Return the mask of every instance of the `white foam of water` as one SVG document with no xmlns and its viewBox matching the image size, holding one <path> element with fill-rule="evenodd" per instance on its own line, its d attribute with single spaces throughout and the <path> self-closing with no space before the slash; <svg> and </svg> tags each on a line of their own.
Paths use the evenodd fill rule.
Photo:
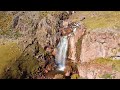
<svg viewBox="0 0 120 90">
<path fill-rule="evenodd" d="M 66 66 L 61 66 L 63 67 L 59 67 L 58 70 L 63 71 L 64 71 L 65 67 Z"/>
<path fill-rule="evenodd" d="M 68 41 L 67 36 L 62 36 L 64 37 L 61 37 L 60 41 L 57 47 L 57 54 L 55 58 L 55 60 L 58 65 L 58 70 L 64 71 L 65 65 L 66 57 L 68 46 Z"/>
</svg>

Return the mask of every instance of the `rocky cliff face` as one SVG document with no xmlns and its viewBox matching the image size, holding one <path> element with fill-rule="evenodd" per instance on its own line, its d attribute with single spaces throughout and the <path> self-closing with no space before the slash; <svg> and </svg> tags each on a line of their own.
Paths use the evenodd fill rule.
<svg viewBox="0 0 120 90">
<path fill-rule="evenodd" d="M 118 74 L 119 72 L 119 67 L 120 53 L 119 48 L 120 50 L 119 42 L 120 44 L 120 32 L 119 30 L 111 29 L 107 29 L 103 30 L 99 29 L 100 30 L 94 30 L 86 34 L 83 38 L 81 46 L 81 52 L 80 57 L 81 63 L 79 67 L 78 66 L 79 74 L 80 76 L 86 78 L 91 79 L 114 78 L 119 78 Z M 117 67 L 117 69 L 114 69 L 114 67 Z M 106 64 L 104 63 L 101 62 L 106 62 Z M 116 61 L 117 59 L 117 63 L 115 63 Z M 110 62 L 108 61 L 111 60 Z M 100 60 L 97 60 L 98 59 Z M 95 63 L 92 63 L 93 62 Z"/>
<path fill-rule="evenodd" d="M 54 17 L 56 16 L 52 16 L 51 14 L 47 14 L 46 17 L 42 17 L 41 14 L 43 13 L 36 11 L 32 12 L 34 11 L 30 12 L 18 12 L 18 13 L 14 15 L 13 24 L 14 31 L 18 31 L 21 35 L 22 36 L 18 37 L 18 41 L 20 41 L 20 44 L 25 44 L 21 46 L 25 48 L 27 45 L 32 43 L 33 40 L 34 42 L 35 37 L 36 39 L 43 49 L 49 42 L 51 46 L 52 44 L 53 46 L 54 40 L 54 34 L 56 33 L 55 28 L 57 20 L 58 19 Z"/>
<path fill-rule="evenodd" d="M 75 62 L 81 59 L 79 59 L 79 57 L 78 59 L 76 53 L 77 55 L 77 49 L 81 49 L 79 48 L 77 48 L 77 44 L 78 40 L 82 38 L 82 37 L 85 33 L 86 30 L 84 26 L 82 24 L 78 27 L 73 29 L 76 29 L 76 31 L 73 31 L 73 36 L 72 34 L 69 38 L 69 44 L 68 55 L 68 59 L 70 59 L 74 61 Z M 79 51 L 78 53 L 80 53 Z"/>
<path fill-rule="evenodd" d="M 119 52 L 120 47 L 119 42 L 120 44 L 120 32 L 119 30 L 109 29 L 104 29 L 102 30 L 98 29 L 100 30 L 91 31 L 91 32 L 86 34 L 83 38 L 82 44 L 81 48 L 82 46 L 80 58 L 81 62 L 89 62 L 90 60 L 94 60 L 94 59 L 102 57 L 105 58 L 113 58 L 117 57 L 116 58 L 120 56 L 120 50 Z M 119 57 L 118 59 L 120 59 Z"/>
<path fill-rule="evenodd" d="M 81 45 L 80 59 L 81 63 L 79 63 L 78 67 L 79 75 L 84 78 L 93 79 L 104 79 L 104 78 L 108 79 L 112 79 L 116 78 L 116 79 L 120 78 L 119 75 L 119 70 L 120 50 L 119 52 L 120 46 L 119 47 L 120 39 L 119 22 L 117 19 L 119 17 L 119 13 L 113 12 L 94 12 L 94 14 L 89 12 L 89 17 L 86 16 L 87 19 L 86 19 L 84 23 L 87 27 L 87 32 L 83 37 Z M 110 21 L 112 22 L 109 22 Z"/>
</svg>

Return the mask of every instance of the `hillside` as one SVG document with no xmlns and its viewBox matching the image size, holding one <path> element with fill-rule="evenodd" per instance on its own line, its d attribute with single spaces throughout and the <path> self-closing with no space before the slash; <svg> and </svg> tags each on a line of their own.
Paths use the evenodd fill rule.
<svg viewBox="0 0 120 90">
<path fill-rule="evenodd" d="M 120 11 L 73 11 L 75 12 L 69 11 L 0 11 L 0 78 L 9 79 L 51 79 L 49 78 L 56 79 L 63 79 L 68 77 L 72 79 L 80 79 L 84 78 L 93 79 L 101 78 L 118 79 L 120 78 L 120 72 L 119 68 L 120 58 L 120 19 L 119 21 L 120 15 Z M 66 67 L 64 71 L 57 71 L 58 64 L 63 62 L 65 59 L 65 67 Z"/>
</svg>

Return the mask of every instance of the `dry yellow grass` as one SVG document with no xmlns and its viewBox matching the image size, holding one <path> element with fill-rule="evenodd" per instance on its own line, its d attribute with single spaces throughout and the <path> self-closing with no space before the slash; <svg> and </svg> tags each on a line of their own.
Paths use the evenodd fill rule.
<svg viewBox="0 0 120 90">
<path fill-rule="evenodd" d="M 96 11 L 96 14 L 90 17 L 86 18 L 84 22 L 86 26 L 89 30 L 92 30 L 98 28 L 112 28 L 117 26 L 118 28 L 120 25 L 120 19 L 119 21 L 120 16 L 120 12 L 116 11 L 110 11 L 112 12 L 108 11 L 110 12 L 104 11 L 99 12 L 97 13 Z"/>
<path fill-rule="evenodd" d="M 76 13 L 70 17 L 70 21 L 75 22 L 79 22 L 82 16 L 83 18 L 85 16 L 86 17 L 84 21 L 83 19 L 83 22 L 85 25 L 87 29 L 88 30 L 92 30 L 98 28 L 108 28 L 115 27 L 120 28 L 120 19 L 119 21 L 120 15 L 120 11 L 80 11 Z"/>
<path fill-rule="evenodd" d="M 20 56 L 21 52 L 16 43 L 13 42 L 9 43 L 11 42 L 7 43 L 4 45 L 0 45 L 0 74 L 2 74 L 5 68 L 9 67 L 10 65 L 11 64 Z"/>
<path fill-rule="evenodd" d="M 13 16 L 9 14 L 7 14 L 4 12 L 0 12 L 0 29 L 4 31 L 8 30 L 10 27 L 12 23 Z"/>
</svg>

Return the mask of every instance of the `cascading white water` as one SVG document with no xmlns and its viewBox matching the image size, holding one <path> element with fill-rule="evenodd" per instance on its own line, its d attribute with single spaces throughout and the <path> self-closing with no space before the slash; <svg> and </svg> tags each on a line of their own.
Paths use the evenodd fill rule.
<svg viewBox="0 0 120 90">
<path fill-rule="evenodd" d="M 58 66 L 58 70 L 64 71 L 65 67 L 66 56 L 67 54 L 68 45 L 68 41 L 67 36 L 62 36 L 59 43 L 57 47 L 57 53 L 55 59 L 56 62 Z"/>
<path fill-rule="evenodd" d="M 75 33 L 77 29 L 75 28 L 81 25 L 79 24 L 81 23 L 75 23 L 75 25 L 73 27 L 73 32 L 72 32 L 66 36 L 62 36 L 60 39 L 60 41 L 57 47 L 57 52 L 55 58 L 56 63 L 58 66 L 58 70 L 64 71 L 65 68 L 66 58 L 68 47 L 68 37 L 69 37 Z"/>
</svg>

